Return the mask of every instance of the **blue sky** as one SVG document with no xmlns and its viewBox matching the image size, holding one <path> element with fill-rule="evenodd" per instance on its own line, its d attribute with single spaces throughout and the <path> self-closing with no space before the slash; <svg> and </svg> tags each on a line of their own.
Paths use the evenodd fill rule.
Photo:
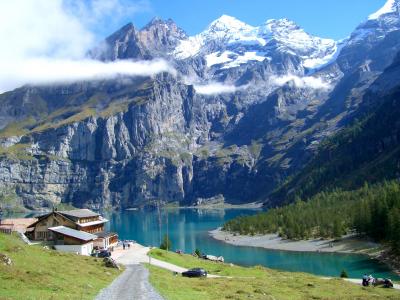
<svg viewBox="0 0 400 300">
<path fill-rule="evenodd" d="M 171 18 L 190 35 L 198 33 L 204 29 L 209 23 L 223 14 L 231 15 L 251 25 L 258 25 L 271 18 L 288 18 L 294 21 L 308 32 L 323 37 L 338 39 L 348 36 L 359 23 L 366 19 L 368 15 L 376 11 L 384 5 L 387 0 L 200 0 L 141 0 L 142 10 L 138 9 L 131 17 L 126 17 L 121 21 L 125 22 L 132 21 L 135 26 L 142 27 L 153 17 L 157 16 L 164 19 Z M 105 35 L 112 32 L 117 28 L 103 28 Z M 125 2 L 139 3 L 134 0 L 125 0 Z"/>
</svg>

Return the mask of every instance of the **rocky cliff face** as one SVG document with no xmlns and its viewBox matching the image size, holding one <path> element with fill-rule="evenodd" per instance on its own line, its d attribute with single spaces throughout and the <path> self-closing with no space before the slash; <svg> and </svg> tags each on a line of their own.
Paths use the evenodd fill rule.
<svg viewBox="0 0 400 300">
<path fill-rule="evenodd" d="M 127 102 L 125 107 L 119 112 L 112 112 L 108 115 L 95 114 L 77 121 L 65 124 L 54 124 L 43 130 L 33 130 L 21 140 L 13 141 L 7 138 L 9 151 L 1 161 L 1 184 L 4 189 L 15 189 L 18 195 L 24 199 L 24 205 L 32 208 L 55 202 L 70 202 L 79 207 L 83 204 L 98 207 L 125 207 L 143 203 L 148 200 L 178 201 L 182 202 L 185 198 L 185 185 L 189 185 L 194 172 L 189 164 L 184 165 L 184 160 L 191 160 L 190 156 L 185 157 L 183 153 L 195 149 L 196 139 L 202 139 L 203 132 L 207 132 L 207 120 L 201 120 L 202 114 L 201 99 L 197 99 L 193 87 L 181 85 L 167 74 L 154 80 L 149 79 L 146 84 L 151 85 L 140 97 L 121 94 L 118 99 L 113 99 L 113 106 L 119 101 Z M 73 86 L 63 88 L 71 95 L 75 94 Z M 96 91 L 101 92 L 103 87 L 97 86 Z M 22 157 L 21 152 L 30 154 Z M 194 114 L 198 120 L 194 123 Z M 19 152 L 13 151 L 17 146 Z"/>
<path fill-rule="evenodd" d="M 398 72 L 392 69 L 392 75 L 381 75 L 400 50 L 397 11 L 391 10 L 361 24 L 349 39 L 339 42 L 313 37 L 289 20 L 271 20 L 258 27 L 249 26 L 233 18 L 224 16 L 211 24 L 204 32 L 194 37 L 189 37 L 171 21 L 154 20 L 140 31 L 130 23 L 105 40 L 103 44 L 89 53 L 93 58 L 108 61 L 120 59 L 166 59 L 177 71 L 177 75 L 161 74 L 153 78 L 122 78 L 49 87 L 25 87 L 0 95 L 0 187 L 3 194 L 12 194 L 21 205 L 30 208 L 48 206 L 60 202 L 70 203 L 76 206 L 125 208 L 152 204 L 157 201 L 191 204 L 218 198 L 233 203 L 268 201 L 268 195 L 286 178 L 301 169 L 315 154 L 321 141 L 349 123 L 363 111 L 374 108 L 375 102 L 368 101 L 368 92 L 375 92 L 397 84 Z M 209 92 L 209 86 L 229 87 L 229 92 Z M 284 199 L 274 200 L 273 206 Z"/>
</svg>

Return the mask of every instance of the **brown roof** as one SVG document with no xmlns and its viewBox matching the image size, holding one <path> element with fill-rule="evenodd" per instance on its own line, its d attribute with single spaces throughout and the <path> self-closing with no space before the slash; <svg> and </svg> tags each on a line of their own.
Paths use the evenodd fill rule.
<svg viewBox="0 0 400 300">
<path fill-rule="evenodd" d="M 4 219 L 0 221 L 0 225 L 3 226 L 9 226 L 14 230 L 26 230 L 26 228 L 35 223 L 38 219 L 36 218 L 17 218 L 11 219 Z"/>
<path fill-rule="evenodd" d="M 21 226 L 29 227 L 28 226 L 33 224 L 34 223 L 39 219 L 35 218 L 19 218 L 17 219 L 4 219 L 0 221 L 1 226 L 2 225 L 6 225 Z"/>
<path fill-rule="evenodd" d="M 52 211 L 54 212 L 47 213 L 43 215 L 39 216 L 38 217 L 37 221 L 28 226 L 30 227 L 28 228 L 34 228 L 36 225 L 38 223 L 44 219 L 45 219 L 54 214 L 59 215 L 59 216 L 64 218 L 68 220 L 73 223 L 75 223 L 75 221 L 60 213 L 56 211 Z"/>
<path fill-rule="evenodd" d="M 75 209 L 77 210 L 62 211 L 58 211 L 58 213 L 60 213 L 68 217 L 78 218 L 82 218 L 95 217 L 99 216 L 99 214 L 92 211 L 88 209 Z"/>
<path fill-rule="evenodd" d="M 54 214 L 58 215 L 68 220 L 73 223 L 77 223 L 81 218 L 96 217 L 100 216 L 100 215 L 88 209 L 76 209 L 78 210 L 62 211 L 55 211 L 48 213 L 45 214 L 38 217 L 37 221 L 30 225 L 28 226 L 31 227 L 35 227 L 37 223 L 38 223 L 42 220 Z"/>
<path fill-rule="evenodd" d="M 0 224 L 0 229 L 11 229 L 12 231 L 13 227 L 12 225 Z"/>
</svg>

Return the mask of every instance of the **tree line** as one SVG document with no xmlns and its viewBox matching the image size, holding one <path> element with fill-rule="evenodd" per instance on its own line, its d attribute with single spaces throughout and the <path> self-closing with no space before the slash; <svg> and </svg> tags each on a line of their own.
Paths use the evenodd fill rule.
<svg viewBox="0 0 400 300">
<path fill-rule="evenodd" d="M 354 232 L 368 236 L 379 242 L 389 243 L 396 252 L 400 253 L 400 184 L 397 180 L 374 185 L 365 184 L 362 188 L 352 191 L 335 190 L 330 192 L 322 192 L 305 201 L 298 199 L 293 203 L 283 207 L 271 209 L 253 216 L 246 216 L 233 219 L 224 224 L 223 230 L 245 235 L 276 233 L 286 239 L 337 238 L 347 233 Z"/>
</svg>

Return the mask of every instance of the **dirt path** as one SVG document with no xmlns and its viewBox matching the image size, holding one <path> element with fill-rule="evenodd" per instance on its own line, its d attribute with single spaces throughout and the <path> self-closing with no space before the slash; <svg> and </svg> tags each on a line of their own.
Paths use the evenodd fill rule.
<svg viewBox="0 0 400 300">
<path fill-rule="evenodd" d="M 130 265 L 126 266 L 126 270 L 117 278 L 113 281 L 111 285 L 101 291 L 99 295 L 94 299 L 97 300 L 140 300 L 161 300 L 163 299 L 154 289 L 151 285 L 148 280 L 149 272 L 144 266 L 138 264 L 136 265 Z"/>
<path fill-rule="evenodd" d="M 127 250 L 117 249 L 113 252 L 112 256 L 116 261 L 117 263 L 125 265 L 135 264 L 146 263 L 174 272 L 181 273 L 187 271 L 187 269 L 170 263 L 166 262 L 153 258 L 151 258 L 147 255 L 151 248 L 142 246 L 138 244 L 134 244 Z M 222 276 L 209 274 L 208 277 L 211 278 L 217 278 Z"/>
<path fill-rule="evenodd" d="M 148 279 L 149 275 L 148 271 L 141 263 L 146 262 L 146 258 L 148 261 L 147 253 L 150 249 L 137 244 L 132 244 L 128 251 L 121 248 L 123 247 L 115 249 L 112 256 L 118 263 L 123 265 L 127 268 L 123 273 L 112 282 L 110 286 L 102 290 L 95 300 L 154 300 L 161 300 L 163 299 L 155 290 L 151 285 Z"/>
</svg>

